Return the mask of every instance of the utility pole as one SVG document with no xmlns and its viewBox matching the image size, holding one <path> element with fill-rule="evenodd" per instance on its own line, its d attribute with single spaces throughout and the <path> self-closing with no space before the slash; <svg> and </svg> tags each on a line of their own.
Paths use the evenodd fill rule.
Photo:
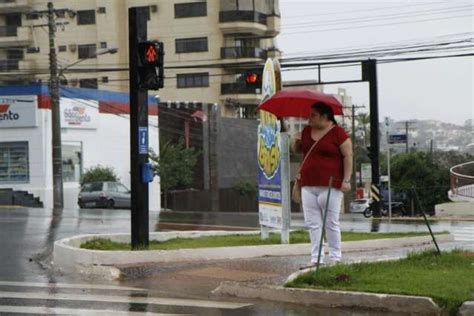
<svg viewBox="0 0 474 316">
<path fill-rule="evenodd" d="M 218 110 L 218 104 L 208 104 L 208 116 L 209 120 L 208 124 L 209 132 L 208 130 L 209 154 L 209 175 L 210 203 L 210 207 L 212 212 L 219 212 L 219 182 L 218 163 L 217 148 Z"/>
<path fill-rule="evenodd" d="M 405 123 L 405 127 L 406 139 L 407 137 L 406 142 L 406 153 L 410 152 L 409 151 L 409 144 L 408 135 L 409 127 L 409 123 L 407 120 Z"/>
<path fill-rule="evenodd" d="M 53 172 L 53 203 L 54 209 L 63 209 L 64 204 L 63 199 L 63 188 L 62 165 L 62 150 L 60 114 L 60 106 L 59 83 L 58 68 L 55 41 L 56 24 L 55 23 L 55 10 L 52 2 L 49 2 L 47 15 L 48 19 L 49 49 L 50 73 L 50 77 L 49 88 L 52 107 L 52 150 Z"/>
<path fill-rule="evenodd" d="M 356 194 L 357 190 L 356 191 L 357 185 L 357 177 L 356 173 L 357 173 L 356 163 L 355 150 L 356 146 L 355 135 L 356 130 L 355 129 L 355 120 L 356 116 L 355 114 L 355 110 L 359 108 L 363 108 L 366 106 L 355 106 L 353 103 L 351 107 L 352 130 L 351 139 L 352 143 L 353 159 L 353 167 L 352 188 L 352 194 L 354 198 L 357 198 Z"/>
</svg>

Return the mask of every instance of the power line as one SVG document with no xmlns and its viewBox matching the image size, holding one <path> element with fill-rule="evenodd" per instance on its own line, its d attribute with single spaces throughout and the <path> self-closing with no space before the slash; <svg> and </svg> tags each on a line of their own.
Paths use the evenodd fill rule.
<svg viewBox="0 0 474 316">
<path fill-rule="evenodd" d="M 472 14 L 467 15 L 463 15 L 451 16 L 439 18 L 428 19 L 424 19 L 412 21 L 396 22 L 390 23 L 376 24 L 372 24 L 356 26 L 351 26 L 338 28 L 320 29 L 306 31 L 290 32 L 282 32 L 279 36 L 285 36 L 297 34 L 302 34 L 317 33 L 334 31 L 347 30 L 359 29 L 366 28 L 370 28 L 376 26 L 384 27 L 393 25 L 408 24 L 418 23 L 425 22 L 429 22 L 443 20 L 459 18 L 472 18 Z"/>
</svg>

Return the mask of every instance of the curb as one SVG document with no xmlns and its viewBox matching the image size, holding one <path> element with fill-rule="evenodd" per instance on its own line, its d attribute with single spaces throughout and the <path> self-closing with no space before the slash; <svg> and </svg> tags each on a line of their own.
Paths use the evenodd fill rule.
<svg viewBox="0 0 474 316">
<path fill-rule="evenodd" d="M 467 301 L 463 303 L 463 304 L 460 308 L 458 314 L 460 316 L 470 316 L 474 315 L 474 301 Z"/>
<path fill-rule="evenodd" d="M 83 249 L 79 248 L 82 243 L 97 238 L 109 238 L 114 241 L 121 242 L 130 242 L 130 234 L 112 234 L 96 235 L 83 235 L 59 240 L 54 243 L 53 261 L 56 268 L 65 272 L 78 272 L 83 274 L 103 276 L 109 279 L 118 278 L 120 274 L 115 271 L 117 265 L 129 265 L 149 263 L 220 260 L 227 259 L 239 259 L 269 256 L 282 256 L 305 255 L 310 253 L 310 244 L 250 246 L 203 248 L 194 249 L 127 251 L 104 251 Z M 342 251 L 349 252 L 406 247 L 417 245 L 423 245 L 432 243 L 430 236 L 415 237 L 342 242 Z M 221 231 L 183 231 L 178 232 L 159 232 L 150 234 L 150 240 L 163 241 L 176 238 L 195 238 L 205 236 L 246 235 L 258 233 L 260 231 L 241 231 L 237 232 Z M 454 241 L 454 236 L 446 234 L 437 236 L 438 242 Z"/>
<path fill-rule="evenodd" d="M 213 294 L 224 296 L 234 296 L 242 298 L 251 298 L 289 303 L 310 305 L 327 308 L 352 308 L 385 312 L 406 313 L 418 315 L 440 315 L 442 310 L 431 298 L 427 297 L 408 296 L 402 295 L 380 294 L 362 292 L 336 291 L 309 289 L 305 289 L 285 288 L 281 286 L 272 286 L 266 285 L 257 287 L 246 285 L 241 285 L 235 282 L 223 282 L 220 286 L 213 291 Z"/>
</svg>

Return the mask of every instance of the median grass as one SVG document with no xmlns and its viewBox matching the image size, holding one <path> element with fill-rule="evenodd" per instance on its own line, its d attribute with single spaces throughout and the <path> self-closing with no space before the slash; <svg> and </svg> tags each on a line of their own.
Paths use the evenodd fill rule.
<svg viewBox="0 0 474 316">
<path fill-rule="evenodd" d="M 413 253 L 406 258 L 395 261 L 378 262 L 374 263 L 342 264 L 330 267 L 321 268 L 317 273 L 315 271 L 306 273 L 284 286 L 288 287 L 318 289 L 355 291 L 422 296 L 432 297 L 439 306 L 446 309 L 451 315 L 455 315 L 460 305 L 465 301 L 474 299 L 474 253 L 458 250 L 450 252 L 443 252 L 441 256 L 432 251 Z"/>
<path fill-rule="evenodd" d="M 216 236 L 193 238 L 177 238 L 162 242 L 156 241 L 150 241 L 149 246 L 149 250 L 165 250 L 188 249 L 216 247 L 249 246 L 281 244 L 279 233 L 271 233 L 267 240 L 261 240 L 260 235 L 242 235 Z M 342 241 L 353 241 L 392 238 L 399 238 L 421 236 L 429 235 L 427 233 L 417 233 L 413 232 L 403 233 L 370 233 L 348 232 L 342 232 Z M 81 248 L 96 250 L 130 250 L 131 246 L 130 243 L 122 243 L 114 242 L 109 239 L 95 239 L 81 244 Z M 303 230 L 290 232 L 290 244 L 306 243 L 310 243 L 308 232 Z"/>
</svg>

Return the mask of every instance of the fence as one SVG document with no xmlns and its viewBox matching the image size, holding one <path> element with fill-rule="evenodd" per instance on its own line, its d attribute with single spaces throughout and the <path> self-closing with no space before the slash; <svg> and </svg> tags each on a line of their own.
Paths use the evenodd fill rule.
<svg viewBox="0 0 474 316">
<path fill-rule="evenodd" d="M 454 196 L 458 197 L 462 199 L 474 199 L 474 161 L 469 162 L 454 166 L 450 170 L 451 185 L 450 196 Z"/>
</svg>

